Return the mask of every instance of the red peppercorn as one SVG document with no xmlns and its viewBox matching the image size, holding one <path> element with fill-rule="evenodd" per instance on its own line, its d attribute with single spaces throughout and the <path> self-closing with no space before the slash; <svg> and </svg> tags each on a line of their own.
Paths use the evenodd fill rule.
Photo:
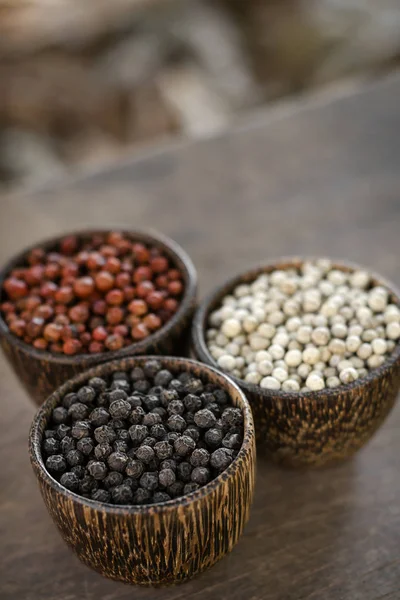
<svg viewBox="0 0 400 600">
<path fill-rule="evenodd" d="M 168 279 L 166 275 L 159 275 L 155 280 L 155 282 L 158 288 L 165 289 L 168 287 Z"/>
<path fill-rule="evenodd" d="M 123 239 L 123 235 L 121 232 L 115 231 L 111 231 L 107 236 L 107 244 L 112 245 L 110 246 L 115 246 Z"/>
<path fill-rule="evenodd" d="M 103 255 L 98 252 L 90 252 L 86 263 L 88 268 L 89 269 L 94 270 L 102 268 L 105 264 L 106 261 Z"/>
<path fill-rule="evenodd" d="M 42 332 L 44 324 L 44 319 L 39 317 L 33 317 L 31 321 L 29 321 L 26 325 L 26 333 L 29 337 L 34 338 L 36 338 L 40 336 Z"/>
<path fill-rule="evenodd" d="M 88 308 L 84 305 L 80 304 L 78 304 L 72 307 L 71 307 L 68 313 L 69 316 L 72 321 L 76 323 L 82 323 L 86 322 L 89 317 L 89 312 Z"/>
<path fill-rule="evenodd" d="M 50 323 L 45 326 L 43 333 L 43 337 L 49 342 L 57 342 L 60 340 L 63 327 L 59 324 L 54 323 Z"/>
<path fill-rule="evenodd" d="M 101 315 L 101 316 L 106 314 L 108 308 L 107 303 L 103 300 L 98 300 L 93 303 L 92 308 L 93 313 L 97 315 Z"/>
<path fill-rule="evenodd" d="M 121 271 L 127 272 L 127 273 L 131 274 L 133 269 L 133 264 L 131 260 L 125 260 L 121 262 Z"/>
<path fill-rule="evenodd" d="M 114 276 L 108 271 L 103 270 L 96 274 L 95 279 L 95 284 L 98 290 L 106 292 L 112 289 L 114 285 Z"/>
<path fill-rule="evenodd" d="M 153 272 L 156 273 L 163 273 L 168 270 L 168 259 L 162 256 L 157 256 L 159 257 L 155 257 L 150 260 L 150 266 Z"/>
<path fill-rule="evenodd" d="M 144 317 L 143 322 L 143 323 L 149 330 L 154 331 L 160 328 L 162 324 L 161 320 L 158 316 L 153 313 L 150 313 Z"/>
<path fill-rule="evenodd" d="M 93 339 L 99 342 L 100 342 L 104 341 L 107 337 L 107 332 L 105 328 L 101 326 L 97 326 L 92 332 L 92 335 Z"/>
<path fill-rule="evenodd" d="M 41 318 L 45 320 L 48 320 L 52 318 L 54 314 L 54 311 L 52 307 L 48 304 L 42 304 L 36 308 L 34 312 L 34 316 L 37 317 Z"/>
<path fill-rule="evenodd" d="M 54 313 L 58 315 L 67 313 L 68 309 L 65 305 L 60 304 L 56 304 L 54 307 Z"/>
<path fill-rule="evenodd" d="M 53 280 L 57 278 L 60 274 L 60 267 L 58 264 L 54 263 L 49 263 L 51 264 L 46 265 L 44 269 L 44 277 L 50 280 Z"/>
<path fill-rule="evenodd" d="M 44 274 L 44 269 L 43 265 L 39 264 L 33 266 L 28 269 L 26 269 L 25 275 L 25 279 L 26 283 L 30 286 L 33 286 L 39 284 L 43 278 Z"/>
<path fill-rule="evenodd" d="M 88 346 L 90 343 L 92 339 L 92 337 L 90 333 L 88 332 L 83 332 L 80 336 L 80 338 L 79 338 L 83 346 Z"/>
<path fill-rule="evenodd" d="M 111 325 L 115 325 L 120 324 L 124 317 L 124 311 L 119 307 L 114 306 L 116 307 L 112 307 L 107 311 L 106 315 L 106 319 L 107 323 Z"/>
<path fill-rule="evenodd" d="M 41 350 L 46 350 L 48 345 L 48 342 L 43 338 L 37 338 L 33 341 L 33 345 L 36 349 Z"/>
<path fill-rule="evenodd" d="M 39 248 L 35 248 L 30 251 L 30 252 L 27 258 L 27 262 L 31 265 L 36 265 L 40 263 L 44 260 L 45 256 L 45 252 L 43 249 Z"/>
<path fill-rule="evenodd" d="M 106 296 L 106 300 L 107 304 L 112 305 L 120 305 L 122 304 L 124 300 L 124 296 L 123 292 L 119 289 L 113 289 L 108 292 Z"/>
<path fill-rule="evenodd" d="M 69 325 L 70 321 L 68 317 L 67 316 L 63 314 L 58 314 L 54 319 L 54 323 L 64 326 Z"/>
<path fill-rule="evenodd" d="M 145 280 L 139 283 L 138 284 L 136 288 L 136 293 L 139 298 L 146 298 L 149 293 L 153 291 L 154 291 L 154 284 L 150 281 Z"/>
<path fill-rule="evenodd" d="M 181 281 L 176 280 L 172 280 L 168 285 L 168 290 L 171 295 L 176 296 L 180 295 L 183 289 L 183 285 Z"/>
<path fill-rule="evenodd" d="M 163 304 L 164 298 L 163 294 L 159 291 L 153 291 L 146 297 L 146 301 L 149 306 L 154 310 L 160 309 Z"/>
<path fill-rule="evenodd" d="M 133 314 L 130 314 L 126 316 L 125 321 L 126 325 L 131 328 L 141 322 L 141 318 Z"/>
<path fill-rule="evenodd" d="M 76 252 L 78 248 L 78 240 L 76 236 L 72 235 L 68 236 L 67 236 L 61 240 L 60 245 L 60 250 L 62 254 L 70 255 Z"/>
<path fill-rule="evenodd" d="M 40 290 L 40 295 L 44 298 L 48 299 L 54 297 L 55 294 L 58 289 L 58 287 L 54 282 L 50 281 L 47 281 L 41 285 Z"/>
<path fill-rule="evenodd" d="M 123 347 L 124 343 L 122 336 L 113 334 L 107 337 L 105 341 L 105 346 L 108 350 L 115 351 L 120 349 Z"/>
<path fill-rule="evenodd" d="M 114 257 L 117 255 L 117 249 L 113 246 L 107 244 L 103 244 L 99 249 L 99 251 L 105 258 Z"/>
<path fill-rule="evenodd" d="M 86 298 L 91 295 L 95 288 L 95 284 L 91 276 L 85 276 L 76 280 L 73 288 L 76 295 L 81 298 Z"/>
<path fill-rule="evenodd" d="M 74 294 L 73 290 L 71 286 L 62 286 L 54 293 L 54 298 L 57 303 L 63 304 L 67 304 L 71 302 L 74 298 Z"/>
<path fill-rule="evenodd" d="M 132 281 L 137 284 L 141 282 L 142 281 L 150 281 L 152 278 L 153 273 L 152 272 L 151 268 L 147 266 L 139 266 L 135 271 L 132 278 Z"/>
<path fill-rule="evenodd" d="M 104 238 L 102 234 L 94 234 L 91 239 L 90 246 L 96 248 L 100 247 L 104 242 Z"/>
<path fill-rule="evenodd" d="M 177 269 L 170 269 L 167 274 L 167 277 L 170 281 L 180 279 L 182 278 L 182 276 L 181 272 Z"/>
<path fill-rule="evenodd" d="M 35 310 L 41 303 L 41 300 L 39 296 L 30 296 L 26 298 L 26 301 L 25 306 L 26 310 L 31 312 Z"/>
<path fill-rule="evenodd" d="M 113 333 L 117 335 L 122 335 L 120 336 L 125 337 L 128 335 L 129 331 L 128 327 L 126 325 L 120 324 L 118 325 L 116 325 L 113 329 Z"/>
<path fill-rule="evenodd" d="M 100 327 L 104 325 L 104 320 L 102 317 L 98 316 L 93 316 L 89 321 L 89 328 L 90 330 L 94 330 L 96 327 Z"/>
<path fill-rule="evenodd" d="M 122 273 L 117 274 L 115 278 L 115 283 L 116 287 L 122 289 L 129 285 L 130 285 L 131 279 L 130 275 L 129 274 L 125 272 L 120 272 Z"/>
<path fill-rule="evenodd" d="M 15 311 L 15 306 L 12 302 L 8 301 L 4 302 L 3 302 L 0 307 L 2 312 L 6 313 L 10 313 Z"/>
<path fill-rule="evenodd" d="M 119 255 L 123 255 L 126 254 L 131 251 L 132 247 L 132 245 L 130 241 L 125 239 L 122 239 L 121 241 L 115 244 L 115 245 L 119 252 Z"/>
<path fill-rule="evenodd" d="M 13 277 L 9 277 L 11 278 L 6 279 L 4 283 L 4 288 L 8 296 L 13 300 L 26 296 L 28 292 L 28 288 L 27 284 L 23 281 Z"/>
<path fill-rule="evenodd" d="M 63 352 L 68 355 L 74 355 L 78 353 L 81 350 L 82 346 L 81 342 L 77 339 L 71 338 L 72 339 L 67 339 L 64 343 L 62 347 Z"/>
<path fill-rule="evenodd" d="M 77 254 L 75 258 L 76 261 L 79 266 L 81 266 L 85 265 L 88 259 L 89 253 L 85 250 L 83 250 Z"/>
<path fill-rule="evenodd" d="M 94 341 L 90 343 L 88 349 L 90 354 L 91 353 L 99 353 L 103 352 L 104 348 L 104 346 L 102 343 L 95 341 Z"/>
<path fill-rule="evenodd" d="M 145 338 L 149 335 L 149 331 L 146 326 L 142 323 L 139 323 L 139 324 L 132 328 L 131 333 L 132 338 L 135 340 L 140 340 Z"/>
<path fill-rule="evenodd" d="M 164 309 L 172 313 L 176 312 L 176 311 L 178 307 L 178 301 L 173 298 L 168 298 L 164 301 L 163 305 Z"/>
<path fill-rule="evenodd" d="M 148 262 L 149 261 L 150 255 L 149 251 L 143 244 L 139 243 L 135 243 L 132 247 L 133 252 L 135 257 L 135 260 L 140 264 L 144 264 Z"/>
<path fill-rule="evenodd" d="M 78 275 L 79 271 L 79 265 L 74 262 L 69 262 L 62 268 L 61 273 L 61 277 L 64 278 L 69 278 L 73 277 L 74 278 Z"/>
<path fill-rule="evenodd" d="M 133 299 L 128 306 L 128 310 L 132 313 L 137 316 L 145 315 L 148 311 L 148 307 L 145 301 L 144 301 L 140 299 Z"/>
<path fill-rule="evenodd" d="M 130 302 L 135 296 L 135 288 L 132 286 L 126 286 L 123 290 L 124 295 L 124 299 L 126 302 Z"/>
<path fill-rule="evenodd" d="M 63 351 L 63 344 L 59 343 L 53 343 L 49 345 L 49 350 L 53 353 L 62 353 Z"/>
<path fill-rule="evenodd" d="M 23 319 L 19 319 L 17 318 L 13 320 L 12 320 L 9 326 L 10 331 L 19 337 L 23 337 L 23 336 L 25 332 L 26 323 Z"/>
<path fill-rule="evenodd" d="M 115 257 L 108 257 L 106 261 L 104 268 L 106 270 L 110 272 L 111 273 L 116 274 L 120 272 L 121 268 L 121 263 L 119 259 Z"/>
</svg>

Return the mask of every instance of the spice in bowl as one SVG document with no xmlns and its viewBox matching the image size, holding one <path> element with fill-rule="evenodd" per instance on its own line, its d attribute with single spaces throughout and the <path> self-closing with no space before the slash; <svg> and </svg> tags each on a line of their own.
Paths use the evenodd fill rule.
<svg viewBox="0 0 400 600">
<path fill-rule="evenodd" d="M 42 454 L 45 466 L 49 473 L 67 489 L 80 495 L 97 501 L 121 505 L 135 505 L 159 503 L 194 492 L 224 471 L 238 454 L 243 441 L 243 415 L 241 409 L 233 407 L 226 391 L 214 384 L 206 384 L 187 372 L 175 373 L 163 368 L 157 360 L 152 359 L 128 372 L 115 372 L 107 378 L 94 377 L 74 392 L 65 395 L 60 406 L 54 408 L 50 422 L 43 435 Z"/>
<path fill-rule="evenodd" d="M 363 270 L 344 271 L 334 267 L 328 259 L 303 262 L 298 268 L 280 269 L 259 275 L 252 283 L 239 285 L 223 298 L 221 306 L 210 314 L 206 334 L 209 352 L 222 370 L 248 383 L 267 389 L 291 392 L 306 392 L 338 387 L 366 376 L 368 372 L 381 366 L 393 351 L 400 337 L 400 307 L 391 301 L 391 294 L 385 286 L 375 284 L 370 274 Z"/>
<path fill-rule="evenodd" d="M 83 237 L 71 235 L 64 238 L 49 252 L 40 247 L 32 249 L 26 257 L 25 263 L 13 269 L 4 281 L 2 288 L 3 301 L 0 307 L 3 318 L 11 333 L 37 349 L 65 355 L 92 354 L 118 350 L 144 339 L 161 328 L 176 313 L 184 291 L 183 276 L 165 253 L 157 247 L 132 240 L 121 232 L 114 231 L 106 234 L 94 234 Z"/>
</svg>

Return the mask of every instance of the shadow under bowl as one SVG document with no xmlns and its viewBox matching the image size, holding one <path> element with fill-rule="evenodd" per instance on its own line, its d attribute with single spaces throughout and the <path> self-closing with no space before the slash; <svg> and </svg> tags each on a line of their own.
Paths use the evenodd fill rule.
<svg viewBox="0 0 400 600">
<path fill-rule="evenodd" d="M 167 502 L 145 506 L 116 506 L 87 499 L 69 491 L 52 478 L 45 468 L 42 457 L 41 446 L 43 434 L 52 412 L 66 394 L 75 390 L 94 376 L 105 377 L 116 371 L 128 371 L 143 364 L 150 357 L 131 357 L 97 366 L 67 382 L 50 396 L 38 411 L 32 425 L 29 438 L 30 459 L 46 506 L 65 541 L 85 564 L 107 577 L 132 584 L 159 585 L 181 582 L 209 568 L 231 550 L 238 540 L 248 519 L 254 490 L 256 452 L 254 427 L 251 410 L 245 396 L 238 386 L 223 374 L 210 367 L 189 359 L 169 357 L 156 357 L 163 367 L 177 373 L 186 371 L 208 383 L 214 383 L 226 390 L 233 405 L 242 409 L 244 418 L 244 437 L 242 446 L 236 458 L 225 471 L 198 491 Z"/>
<path fill-rule="evenodd" d="M 232 376 L 231 377 L 244 391 L 251 405 L 255 423 L 257 443 L 266 455 L 276 463 L 292 467 L 321 466 L 338 462 L 351 456 L 365 444 L 382 424 L 395 402 L 400 386 L 400 344 L 397 344 L 391 355 L 382 366 L 369 372 L 366 376 L 352 383 L 335 388 L 327 388 L 317 392 L 287 392 L 265 389 Z M 257 267 L 234 277 L 213 291 L 201 304 L 194 317 L 192 329 L 192 349 L 196 358 L 207 364 L 218 367 L 207 346 L 205 335 L 210 314 L 220 306 L 223 298 L 232 292 L 237 285 L 252 282 L 260 275 L 278 269 L 299 268 L 303 262 L 312 258 L 291 257 L 279 259 L 268 264 Z M 389 291 L 391 303 L 400 304 L 400 296 L 395 287 L 381 277 L 369 271 L 374 284 L 386 287 Z M 334 268 L 347 272 L 362 268 L 352 262 L 332 261 Z"/>
<path fill-rule="evenodd" d="M 116 228 L 111 231 L 119 231 L 127 236 L 130 240 L 143 243 L 160 249 L 183 274 L 184 292 L 177 311 L 174 316 L 158 330 L 144 339 L 116 351 L 110 351 L 97 354 L 82 354 L 71 356 L 39 350 L 21 340 L 10 331 L 0 313 L 0 344 L 7 359 L 17 376 L 32 399 L 39 405 L 47 398 L 49 394 L 68 379 L 97 364 L 127 356 L 142 354 L 161 354 L 188 355 L 191 319 L 196 306 L 197 288 L 197 273 L 191 260 L 184 250 L 172 240 L 157 232 L 151 231 L 138 231 Z M 13 268 L 23 265 L 30 250 L 38 246 L 48 251 L 52 251 L 65 236 L 75 235 L 82 240 L 96 234 L 105 234 L 112 230 L 87 230 L 68 232 L 44 241 L 39 241 L 12 258 L 0 271 L 0 304 L 4 293 L 2 289 L 4 280 Z"/>
</svg>

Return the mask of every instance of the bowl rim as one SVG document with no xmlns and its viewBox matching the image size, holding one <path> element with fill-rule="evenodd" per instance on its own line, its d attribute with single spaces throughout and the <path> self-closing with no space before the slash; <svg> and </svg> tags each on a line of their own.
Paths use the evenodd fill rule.
<svg viewBox="0 0 400 600">
<path fill-rule="evenodd" d="M 192 348 L 197 358 L 205 363 L 218 369 L 218 365 L 208 350 L 205 335 L 206 323 L 210 312 L 220 305 L 222 298 L 233 290 L 238 284 L 253 281 L 258 275 L 276 270 L 300 266 L 303 262 L 324 259 L 330 260 L 333 267 L 343 271 L 366 270 L 376 284 L 386 287 L 394 301 L 400 306 L 400 292 L 397 287 L 385 278 L 371 270 L 352 261 L 321 256 L 293 256 L 277 258 L 242 271 L 215 287 L 201 303 L 195 314 L 192 325 Z M 247 392 L 269 400 L 279 400 L 285 403 L 297 402 L 302 399 L 309 399 L 319 403 L 336 400 L 340 395 L 352 393 L 354 398 L 375 381 L 385 376 L 396 363 L 400 364 L 400 341 L 398 341 L 390 356 L 381 366 L 368 372 L 368 374 L 348 384 L 343 384 L 335 388 L 324 388 L 318 391 L 292 392 L 262 388 L 258 385 L 249 383 L 232 375 L 227 374 L 235 383 Z"/>
<path fill-rule="evenodd" d="M 109 351 L 96 354 L 85 353 L 71 356 L 53 353 L 47 350 L 40 350 L 21 340 L 10 331 L 0 311 L 0 335 L 7 339 L 10 345 L 14 346 L 38 360 L 42 360 L 61 365 L 75 365 L 83 362 L 88 366 L 96 364 L 100 361 L 112 360 L 135 354 L 144 354 L 148 346 L 159 343 L 169 335 L 179 323 L 195 306 L 197 290 L 197 272 L 191 258 L 181 246 L 169 237 L 153 229 L 131 229 L 117 225 L 109 228 L 97 227 L 68 231 L 33 243 L 10 258 L 0 270 L 0 302 L 2 302 L 3 288 L 3 282 L 12 269 L 21 264 L 29 252 L 35 247 L 39 247 L 49 250 L 65 237 L 72 235 L 82 238 L 97 234 L 103 234 L 115 231 L 125 234 L 133 240 L 160 247 L 182 272 L 185 284 L 184 294 L 179 304 L 177 312 L 159 329 L 143 340 L 133 343 L 119 350 Z"/>
<path fill-rule="evenodd" d="M 181 357 L 150 355 L 137 355 L 99 364 L 69 379 L 49 396 L 37 411 L 32 421 L 29 433 L 29 452 L 31 465 L 37 478 L 48 485 L 57 493 L 74 502 L 92 509 L 116 515 L 151 514 L 175 510 L 181 507 L 185 507 L 210 495 L 215 489 L 228 480 L 234 478 L 238 472 L 240 460 L 251 454 L 252 446 L 254 457 L 254 469 L 256 464 L 255 435 L 254 423 L 250 405 L 243 391 L 233 380 L 219 370 L 211 366 L 192 359 Z M 42 458 L 41 443 L 43 435 L 40 431 L 41 424 L 48 421 L 50 410 L 58 406 L 63 396 L 71 391 L 76 386 L 95 376 L 107 375 L 118 370 L 129 370 L 149 360 L 158 360 L 164 367 L 174 369 L 178 365 L 189 371 L 201 370 L 200 376 L 211 374 L 217 378 L 217 383 L 230 394 L 234 392 L 242 405 L 244 420 L 244 431 L 242 445 L 236 457 L 228 467 L 214 479 L 198 490 L 177 498 L 162 502 L 149 505 L 117 505 L 97 501 L 83 497 L 78 494 L 67 489 L 54 479 L 46 469 Z"/>
</svg>

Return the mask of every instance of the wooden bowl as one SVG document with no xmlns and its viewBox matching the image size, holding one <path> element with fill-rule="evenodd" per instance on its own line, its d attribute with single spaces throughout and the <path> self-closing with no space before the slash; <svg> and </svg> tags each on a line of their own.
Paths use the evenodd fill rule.
<svg viewBox="0 0 400 600">
<path fill-rule="evenodd" d="M 143 364 L 150 357 L 130 357 L 97 366 L 65 383 L 46 400 L 34 418 L 29 437 L 30 458 L 46 507 L 66 542 L 84 563 L 107 577 L 128 583 L 148 585 L 168 584 L 183 581 L 209 568 L 234 547 L 248 519 L 253 494 L 255 470 L 255 438 L 252 414 L 245 396 L 237 385 L 224 375 L 210 367 L 189 359 L 168 357 L 158 357 L 163 367 L 178 372 L 187 371 L 207 382 L 216 383 L 228 392 L 233 404 L 244 411 L 244 440 L 238 455 L 229 467 L 215 479 L 197 491 L 183 497 L 162 503 L 145 506 L 117 506 L 86 499 L 65 489 L 46 471 L 41 454 L 42 436 L 53 410 L 67 393 L 71 392 L 94 376 L 106 376 L 115 371 L 124 371 Z"/>
<path fill-rule="evenodd" d="M 398 344 L 391 355 L 382 366 L 372 371 L 365 377 L 347 385 L 315 392 L 287 392 L 265 389 L 237 378 L 231 377 L 245 392 L 252 408 L 256 430 L 257 442 L 267 455 L 277 463 L 292 466 L 320 466 L 336 462 L 351 456 L 367 442 L 385 419 L 394 403 L 400 387 L 400 344 Z M 269 264 L 255 268 L 234 277 L 213 291 L 200 306 L 194 318 L 192 329 L 192 349 L 198 359 L 213 366 L 217 366 L 207 347 L 205 336 L 206 327 L 210 313 L 219 307 L 224 296 L 231 293 L 239 283 L 250 283 L 263 273 L 268 273 L 276 269 L 298 268 L 304 261 L 310 259 L 293 257 L 281 259 Z M 391 301 L 400 305 L 399 294 L 392 285 L 379 276 L 371 273 L 374 283 L 385 286 L 391 292 Z M 334 267 L 348 272 L 360 267 L 354 264 L 333 261 Z"/>
<path fill-rule="evenodd" d="M 40 405 L 49 394 L 68 379 L 90 367 L 103 362 L 132 355 L 145 354 L 168 354 L 185 355 L 190 335 L 190 324 L 196 304 L 197 286 L 197 275 L 192 261 L 180 246 L 170 239 L 156 232 L 136 231 L 112 228 L 122 232 L 132 240 L 158 247 L 170 258 L 172 263 L 182 272 L 185 288 L 183 296 L 177 312 L 165 325 L 142 341 L 136 342 L 117 351 L 110 351 L 99 354 L 84 354 L 69 356 L 38 350 L 22 341 L 10 332 L 6 323 L 0 313 L 0 344 L 15 373 L 35 402 Z M 26 256 L 33 247 L 39 246 L 47 250 L 53 249 L 62 238 L 68 235 L 76 235 L 81 239 L 97 233 L 104 234 L 110 230 L 97 230 L 71 232 L 34 244 L 11 259 L 0 272 L 0 304 L 2 300 L 2 288 L 4 280 L 12 269 L 23 264 Z"/>
</svg>

